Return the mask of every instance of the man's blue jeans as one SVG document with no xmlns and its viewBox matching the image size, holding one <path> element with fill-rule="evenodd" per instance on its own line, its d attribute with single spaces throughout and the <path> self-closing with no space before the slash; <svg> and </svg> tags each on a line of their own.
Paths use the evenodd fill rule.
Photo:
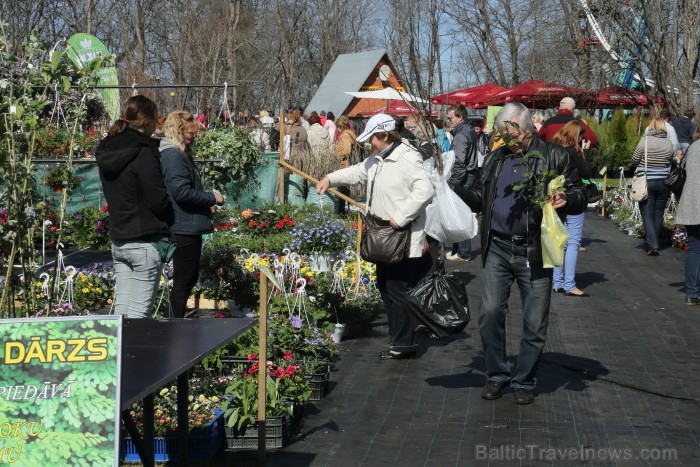
<svg viewBox="0 0 700 467">
<path fill-rule="evenodd" d="M 663 184 L 663 180 L 659 179 L 657 180 L 648 180 L 647 184 L 648 198 L 644 201 L 640 202 L 639 205 L 643 223 L 647 248 L 655 249 L 659 250 L 659 237 L 663 226 L 664 214 L 666 206 L 671 194 L 670 189 Z"/>
<path fill-rule="evenodd" d="M 700 268 L 700 225 L 686 225 L 688 244 L 688 250 L 685 262 L 685 292 L 687 297 L 692 298 L 700 298 L 700 286 L 699 282 Z"/>
<path fill-rule="evenodd" d="M 485 357 L 488 380 L 507 382 L 514 388 L 524 388 L 533 391 L 536 383 L 536 370 L 545 344 L 551 295 L 552 277 L 552 269 L 545 269 L 541 267 L 531 267 L 527 262 L 527 245 L 517 246 L 508 241 L 494 238 L 488 251 L 483 270 L 482 303 L 479 312 L 479 326 Z M 506 353 L 506 316 L 508 312 L 508 301 L 513 281 L 517 281 L 522 301 L 523 329 L 516 369 L 513 375 Z"/>
<path fill-rule="evenodd" d="M 158 252 L 151 242 L 143 240 L 134 240 L 124 242 L 114 241 L 111 248 L 115 272 L 115 297 L 114 312 L 129 318 L 145 318 L 151 315 L 153 303 L 158 286 L 161 273 L 161 260 Z"/>
<path fill-rule="evenodd" d="M 462 258 L 471 258 L 472 253 L 471 250 L 471 239 L 467 239 L 460 242 L 453 244 L 451 252 L 456 253 Z M 476 183 L 476 172 L 472 173 L 468 173 L 464 182 L 462 186 L 467 189 L 473 187 Z"/>
<path fill-rule="evenodd" d="M 553 288 L 558 289 L 562 288 L 566 291 L 570 291 L 576 289 L 575 276 L 577 260 L 579 249 L 581 243 L 585 217 L 585 212 L 577 215 L 566 215 L 565 226 L 569 235 L 565 248 L 564 266 L 559 266 L 554 268 L 553 277 Z"/>
</svg>

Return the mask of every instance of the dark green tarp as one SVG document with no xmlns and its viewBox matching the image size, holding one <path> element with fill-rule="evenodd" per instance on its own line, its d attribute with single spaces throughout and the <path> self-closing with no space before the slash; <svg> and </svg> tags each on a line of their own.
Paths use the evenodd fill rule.
<svg viewBox="0 0 700 467">
<path fill-rule="evenodd" d="M 227 204 L 255 209 L 263 205 L 277 201 L 278 183 L 279 153 L 263 154 L 255 173 L 259 186 L 253 189 L 245 189 L 235 200 L 230 194 L 236 182 L 232 182 L 224 191 Z M 72 192 L 68 202 L 67 213 L 72 213 L 86 207 L 101 207 L 106 203 L 101 187 L 98 170 L 95 161 L 87 160 L 74 161 L 74 174 L 80 178 L 79 184 Z M 39 200 L 51 200 L 57 206 L 60 202 L 61 194 L 55 192 L 42 181 L 46 176 L 49 169 L 56 167 L 61 163 L 58 161 L 36 160 L 34 162 Z M 199 162 L 200 164 L 216 163 L 216 161 Z"/>
</svg>

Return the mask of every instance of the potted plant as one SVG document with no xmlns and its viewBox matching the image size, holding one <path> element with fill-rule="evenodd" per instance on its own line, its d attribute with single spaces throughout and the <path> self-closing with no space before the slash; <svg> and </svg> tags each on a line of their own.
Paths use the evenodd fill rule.
<svg viewBox="0 0 700 467">
<path fill-rule="evenodd" d="M 293 357 L 291 353 L 285 353 L 280 362 L 267 361 L 265 381 L 266 392 L 265 413 L 268 430 L 268 447 L 281 447 L 286 442 L 288 419 L 294 412 L 294 407 L 303 405 L 311 395 L 307 380 L 301 375 L 299 365 L 291 364 Z M 259 365 L 256 354 L 249 354 L 248 360 L 254 362 L 247 371 L 235 376 L 224 392 L 226 396 L 222 406 L 226 423 L 226 435 L 229 448 L 253 447 L 257 444 L 258 388 L 258 377 Z"/>
<path fill-rule="evenodd" d="M 243 309 L 256 307 L 258 302 L 256 277 L 247 271 L 234 259 L 238 249 L 228 236 L 216 236 L 204 245 L 200 262 L 200 275 L 198 285 L 198 289 L 204 297 L 195 297 L 199 302 L 203 298 L 219 301 L 234 300 L 237 307 Z M 213 308 L 219 308 L 215 302 Z M 202 306 L 201 302 L 198 306 Z"/>
<path fill-rule="evenodd" d="M 191 460 L 202 461 L 210 459 L 223 447 L 224 415 L 220 407 L 221 403 L 220 397 L 216 395 L 208 396 L 200 392 L 196 395 L 190 395 L 188 407 L 189 435 L 188 440 Z M 155 460 L 167 462 L 177 459 L 177 386 L 163 387 L 154 399 L 154 442 Z M 126 461 L 139 461 L 140 457 L 131 438 L 123 438 L 123 444 Z M 130 414 L 141 433 L 143 425 L 143 411 L 140 404 L 134 404 L 130 410 Z M 193 381 L 193 392 L 198 389 L 197 381 Z"/>
<path fill-rule="evenodd" d="M 292 240 L 289 246 L 292 252 L 307 255 L 312 270 L 325 272 L 330 271 L 337 255 L 350 247 L 353 237 L 352 229 L 342 220 L 334 216 L 328 211 L 324 210 L 311 213 L 291 230 Z"/>
<path fill-rule="evenodd" d="M 80 177 L 74 176 L 69 168 L 67 164 L 59 164 L 58 166 L 48 169 L 47 175 L 43 178 L 43 182 L 53 190 L 54 192 L 61 193 L 65 190 L 71 190 L 77 186 L 80 181 Z"/>
<path fill-rule="evenodd" d="M 64 236 L 63 241 L 68 244 L 74 245 L 80 248 L 94 248 L 105 251 L 110 249 L 111 244 L 111 240 L 109 236 L 109 217 L 108 206 L 105 205 L 100 208 L 92 207 L 87 207 L 73 213 L 65 218 Z"/>
<path fill-rule="evenodd" d="M 251 141 L 246 130 L 235 128 L 212 128 L 200 133 L 193 144 L 193 154 L 197 157 L 198 167 L 202 180 L 205 186 L 227 192 L 235 199 L 245 188 L 254 188 L 258 185 L 255 176 L 255 170 L 261 158 L 260 149 Z M 230 187 L 232 181 L 238 182 Z"/>
</svg>

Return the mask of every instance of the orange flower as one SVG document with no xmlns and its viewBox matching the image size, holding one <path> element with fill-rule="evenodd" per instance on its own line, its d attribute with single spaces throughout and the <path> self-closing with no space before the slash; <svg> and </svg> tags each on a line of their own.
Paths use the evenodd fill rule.
<svg viewBox="0 0 700 467">
<path fill-rule="evenodd" d="M 247 219 L 251 218 L 252 217 L 254 213 L 253 212 L 250 208 L 248 208 L 241 213 L 244 218 Z"/>
</svg>

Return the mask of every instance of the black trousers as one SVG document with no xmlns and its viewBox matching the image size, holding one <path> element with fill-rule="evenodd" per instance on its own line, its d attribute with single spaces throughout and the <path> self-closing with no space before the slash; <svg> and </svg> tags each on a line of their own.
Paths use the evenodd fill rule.
<svg viewBox="0 0 700 467">
<path fill-rule="evenodd" d="M 175 253 L 173 257 L 173 282 L 170 294 L 170 309 L 174 318 L 182 318 L 185 316 L 187 299 L 198 280 L 202 245 L 202 235 L 174 235 L 177 245 Z"/>
<path fill-rule="evenodd" d="M 426 276 L 432 265 L 432 259 L 429 252 L 418 258 L 408 258 L 398 263 L 393 264 L 377 263 L 376 267 L 377 279 L 377 286 L 381 294 L 384 303 L 388 318 L 390 351 L 409 352 L 417 350 L 417 345 L 415 341 L 415 329 L 418 324 L 411 319 L 406 306 L 409 290 L 416 285 L 419 280 Z"/>
</svg>

